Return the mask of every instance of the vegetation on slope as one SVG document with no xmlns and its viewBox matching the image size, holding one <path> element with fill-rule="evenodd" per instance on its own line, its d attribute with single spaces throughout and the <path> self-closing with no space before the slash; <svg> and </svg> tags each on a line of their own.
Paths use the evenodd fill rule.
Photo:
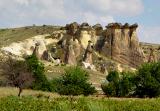
<svg viewBox="0 0 160 111">
<path fill-rule="evenodd" d="M 88 83 L 89 76 L 87 71 L 79 67 L 70 67 L 66 69 L 65 68 L 65 72 L 62 76 L 62 77 L 52 80 L 52 84 L 54 84 L 55 89 L 56 87 L 56 92 L 57 92 L 62 95 L 74 95 L 72 96 L 79 95 L 83 95 L 88 96 L 86 95 L 91 95 L 96 92 L 95 87 L 92 86 L 92 84 Z"/>
<path fill-rule="evenodd" d="M 38 35 L 48 34 L 52 34 L 53 31 L 58 30 L 61 28 L 58 26 L 52 26 L 44 25 L 42 26 L 32 26 L 17 28 L 4 29 L 0 29 L 0 47 L 9 45 L 10 44 L 14 42 L 16 42 L 24 40 L 32 37 Z"/>
<path fill-rule="evenodd" d="M 102 83 L 102 88 L 105 94 L 109 96 L 118 97 L 129 97 L 127 96 L 134 97 L 132 96 L 141 97 L 159 97 L 160 95 L 160 62 L 156 62 L 158 63 L 146 63 L 141 66 L 135 74 L 130 72 L 122 72 L 112 71 L 108 73 L 110 74 L 106 77 L 106 81 L 103 85 Z"/>
<path fill-rule="evenodd" d="M 20 98 L 13 96 L 9 96 L 11 97 L 5 97 L 0 99 L 0 110 L 3 111 L 159 111 L 160 107 L 160 99 L 106 99 L 108 98 L 103 99 L 86 97 L 82 97 L 72 98 L 64 97 L 51 99 L 43 97 L 35 97 L 29 96 Z"/>
</svg>

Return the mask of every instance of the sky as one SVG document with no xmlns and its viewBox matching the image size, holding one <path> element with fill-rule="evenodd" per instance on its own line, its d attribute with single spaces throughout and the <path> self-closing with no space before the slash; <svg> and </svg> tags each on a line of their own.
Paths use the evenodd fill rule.
<svg viewBox="0 0 160 111">
<path fill-rule="evenodd" d="M 139 25 L 138 30 L 138 34 L 139 40 L 143 42 L 158 43 L 160 44 L 160 0 L 0 0 L 0 28 L 4 28 L 17 27 L 33 25 L 33 24 L 40 25 L 46 24 L 47 25 L 64 25 L 75 21 L 79 23 L 86 22 L 87 22 L 92 25 L 99 23 L 105 26 L 109 23 L 115 22 L 119 22 L 123 24 L 127 22 L 127 23 L 131 24 L 138 23 Z"/>
</svg>

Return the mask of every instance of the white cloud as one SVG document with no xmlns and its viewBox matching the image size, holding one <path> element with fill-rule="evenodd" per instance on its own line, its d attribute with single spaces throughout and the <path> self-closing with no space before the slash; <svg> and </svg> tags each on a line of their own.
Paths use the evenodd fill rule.
<svg viewBox="0 0 160 111">
<path fill-rule="evenodd" d="M 139 33 L 138 31 L 139 35 L 140 41 L 151 43 L 155 43 L 160 44 L 160 26 L 153 26 L 155 27 L 147 26 L 140 26 L 139 29 Z"/>
<path fill-rule="evenodd" d="M 96 11 L 100 12 L 101 13 L 103 12 L 105 14 L 109 13 L 110 14 L 119 15 L 123 16 L 121 15 L 130 16 L 135 16 L 141 13 L 142 12 L 144 7 L 143 6 L 142 0 L 97 0 L 99 1 L 95 0 L 86 0 L 89 5 Z"/>
<path fill-rule="evenodd" d="M 39 24 L 52 24 L 63 25 L 73 21 L 80 22 L 87 22 L 91 24 L 101 23 L 104 26 L 111 22 L 115 22 L 114 17 L 117 16 L 123 16 L 128 17 L 136 16 L 142 13 L 144 8 L 142 1 L 143 0 L 0 0 L 0 18 L 1 22 L 0 27 L 13 27 L 26 25 Z M 158 27 L 140 27 L 139 30 L 139 37 L 141 41 L 160 43 L 160 27 L 156 26 Z"/>
<path fill-rule="evenodd" d="M 21 5 L 27 5 L 25 6 L 29 5 L 30 0 L 16 0 L 14 1 Z"/>
<path fill-rule="evenodd" d="M 103 25 L 104 26 L 109 23 L 114 22 L 114 18 L 113 17 L 108 15 L 106 16 L 100 16 L 100 17 L 96 15 L 95 14 L 90 12 L 87 12 L 83 14 L 83 21 L 89 22 L 88 23 L 93 25 L 97 23 L 99 23 Z"/>
<path fill-rule="evenodd" d="M 141 1 L 142 0 L 0 0 L 0 16 L 2 24 L 0 25 L 6 27 L 20 25 L 20 24 L 24 25 L 39 24 L 66 24 L 66 23 L 75 21 L 80 22 L 86 21 L 92 24 L 97 23 L 102 23 L 102 25 L 105 25 L 110 22 L 114 22 L 114 16 L 117 15 L 130 16 L 134 16 L 140 13 L 143 9 L 143 5 Z"/>
</svg>

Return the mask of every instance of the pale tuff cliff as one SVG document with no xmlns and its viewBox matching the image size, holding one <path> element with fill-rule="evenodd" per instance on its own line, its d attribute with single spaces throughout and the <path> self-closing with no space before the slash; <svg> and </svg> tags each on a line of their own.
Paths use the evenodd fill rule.
<svg viewBox="0 0 160 111">
<path fill-rule="evenodd" d="M 109 25 L 105 27 L 107 28 L 104 33 L 105 33 L 101 42 L 104 45 L 100 45 L 102 46 L 97 49 L 100 49 L 102 53 L 106 56 L 110 57 L 112 59 L 124 64 L 126 64 L 134 67 L 139 65 L 144 62 L 144 57 L 142 49 L 140 48 L 138 39 L 137 35 L 136 30 L 138 26 L 137 24 L 130 25 L 126 23 L 125 25 L 122 25 L 118 23 L 110 23 L 112 24 L 107 24 Z"/>
<path fill-rule="evenodd" d="M 64 27 L 61 27 L 61 29 L 56 31 L 53 31 L 53 33 L 49 35 L 41 35 L 34 37 L 30 39 L 27 39 L 18 43 L 14 43 L 7 47 L 4 47 L 1 49 L 14 55 L 20 56 L 34 54 L 40 59 L 41 59 L 53 62 L 57 59 L 63 64 L 76 65 L 84 65 L 91 68 L 92 67 L 97 66 L 95 67 L 100 67 L 100 69 L 106 69 L 106 67 L 112 67 L 112 61 L 111 62 L 105 61 L 106 59 L 114 61 L 121 64 L 130 66 L 135 68 L 144 62 L 144 55 L 139 43 L 137 35 L 136 30 L 139 26 L 136 24 L 131 25 L 127 24 L 127 23 L 123 25 L 119 23 L 111 23 L 107 25 L 105 30 L 100 24 L 93 25 L 95 26 L 91 26 L 87 23 L 83 23 L 81 24 L 74 22 L 70 24 L 68 24 Z M 47 48 L 48 45 L 52 45 L 50 49 Z M 121 65 L 117 65 L 118 68 Z M 99 66 L 96 65 L 99 64 Z"/>
<path fill-rule="evenodd" d="M 144 62 L 144 57 L 142 49 L 140 48 L 138 39 L 137 35 L 136 30 L 138 26 L 137 24 L 130 25 L 126 23 L 127 24 L 123 25 L 119 23 L 112 23 L 107 25 L 105 30 L 103 30 L 102 26 L 99 24 L 96 25 L 92 27 L 87 23 L 83 23 L 80 25 L 75 22 L 68 25 L 64 28 L 66 31 L 66 35 L 65 33 L 62 39 L 61 39 L 59 43 L 60 43 L 66 47 L 67 47 L 68 42 L 69 43 L 73 45 L 75 44 L 74 42 L 76 41 L 76 44 L 79 44 L 79 47 L 74 50 L 74 53 L 78 54 L 77 57 L 81 55 L 82 57 L 82 53 L 80 53 L 80 50 L 87 50 L 88 42 L 89 41 L 93 43 L 93 50 L 97 51 L 101 54 L 123 64 L 130 65 L 128 66 L 136 67 L 142 63 Z M 68 54 L 68 57 L 72 56 L 71 58 L 73 59 L 74 57 L 73 51 L 72 53 Z M 91 56 L 87 56 L 90 57 L 85 59 L 91 61 Z M 75 60 L 71 60 L 74 61 L 76 61 Z M 92 62 L 89 63 L 92 64 Z M 73 49 L 75 48 L 74 46 Z"/>
</svg>

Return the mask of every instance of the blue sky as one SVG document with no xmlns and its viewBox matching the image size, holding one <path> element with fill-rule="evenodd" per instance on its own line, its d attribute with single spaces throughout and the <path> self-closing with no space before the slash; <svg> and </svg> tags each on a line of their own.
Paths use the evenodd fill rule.
<svg viewBox="0 0 160 111">
<path fill-rule="evenodd" d="M 46 24 L 57 25 L 64 25 L 71 22 L 75 21 L 79 23 L 86 22 L 90 23 L 92 25 L 97 23 L 101 23 L 104 26 L 111 22 L 119 22 L 123 23 L 127 22 L 131 24 L 135 23 L 139 23 L 138 34 L 140 41 L 156 43 L 160 43 L 160 0 L 0 0 L 0 19 L 1 23 L 0 26 L 1 28 L 12 27 L 18 27 L 35 24 L 38 25 Z"/>
</svg>

